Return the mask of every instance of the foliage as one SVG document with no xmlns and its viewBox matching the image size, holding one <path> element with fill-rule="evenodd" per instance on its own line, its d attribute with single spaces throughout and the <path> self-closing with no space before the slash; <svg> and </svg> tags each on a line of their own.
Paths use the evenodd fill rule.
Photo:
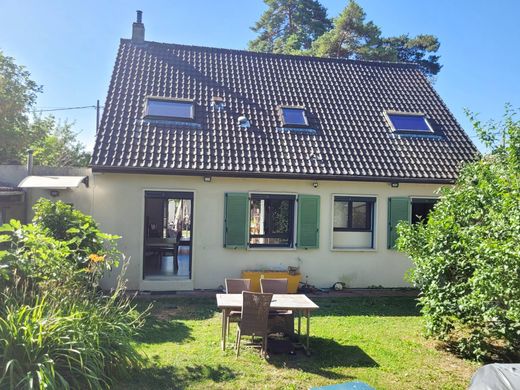
<svg viewBox="0 0 520 390">
<path fill-rule="evenodd" d="M 256 23 L 251 29 L 260 34 L 257 38 L 249 42 L 249 49 L 254 51 L 265 52 L 293 54 L 297 53 L 302 50 L 306 50 L 310 48 L 313 41 L 327 30 L 331 25 L 330 21 L 327 17 L 326 10 L 317 0 L 264 0 L 268 8 Z"/>
<path fill-rule="evenodd" d="M 382 37 L 380 28 L 371 21 L 366 22 L 366 14 L 356 1 L 351 0 L 339 16 L 334 21 L 333 28 L 318 38 L 313 44 L 313 54 L 326 57 L 403 62 L 411 62 L 419 64 L 427 75 L 436 75 L 442 67 L 438 62 L 440 57 L 434 54 L 438 51 L 440 44 L 435 36 L 422 34 L 412 38 L 405 34 L 397 37 Z"/>
<path fill-rule="evenodd" d="M 33 224 L 46 230 L 50 236 L 61 242 L 65 242 L 71 252 L 69 257 L 81 264 L 85 264 L 92 260 L 92 254 L 105 257 L 104 262 L 107 266 L 109 270 L 112 265 L 118 266 L 116 259 L 119 254 L 115 246 L 115 242 L 119 237 L 104 233 L 100 230 L 98 225 L 91 216 L 87 215 L 67 204 L 60 201 L 54 202 L 42 197 L 33 207 L 34 213 Z"/>
<path fill-rule="evenodd" d="M 67 122 L 61 123 L 52 116 L 42 117 L 35 116 L 30 126 L 34 133 L 43 134 L 39 138 L 32 143 L 30 147 L 33 151 L 35 165 L 48 166 L 87 166 L 91 155 L 85 150 L 85 146 L 77 141 L 77 135 L 72 129 L 73 123 Z"/>
<path fill-rule="evenodd" d="M 313 44 L 313 53 L 318 56 L 340 58 L 369 58 L 375 55 L 373 52 L 380 49 L 381 39 L 381 30 L 371 21 L 365 22 L 366 15 L 363 9 L 354 1 L 350 1 L 347 6 L 333 22 L 333 28 L 322 35 Z"/>
<path fill-rule="evenodd" d="M 115 289 L 106 295 L 98 287 L 100 277 L 117 262 L 118 253 L 114 247 L 115 237 L 101 233 L 92 218 L 60 202 L 53 204 L 46 199 L 35 206 L 35 217 L 32 224 L 25 226 L 15 220 L 2 227 L 1 239 L 8 244 L 7 250 L 0 253 L 0 265 L 3 271 L 0 289 L 0 388 L 107 388 L 115 376 L 125 373 L 128 368 L 139 366 L 142 360 L 131 340 L 143 325 L 144 314 L 138 313 L 125 292 L 121 275 Z"/>
<path fill-rule="evenodd" d="M 520 121 L 515 120 L 515 112 L 508 107 L 503 123 L 482 124 L 475 115 L 470 115 L 477 132 L 492 150 L 490 154 L 464 167 L 455 186 L 443 190 L 441 200 L 436 205 L 427 222 L 415 225 L 403 224 L 399 226 L 398 248 L 408 254 L 416 267 L 411 272 L 411 279 L 421 290 L 421 300 L 429 334 L 454 344 L 461 354 L 478 358 L 488 358 L 498 351 L 507 359 L 520 359 L 520 264 L 520 146 Z"/>
<path fill-rule="evenodd" d="M 53 166 L 86 166 L 90 157 L 84 146 L 76 140 L 77 134 L 73 132 L 71 123 L 66 122 L 61 124 L 52 116 L 42 117 L 30 115 L 36 102 L 37 96 L 42 90 L 30 77 L 30 73 L 22 66 L 16 64 L 14 59 L 4 55 L 0 50 L 0 163 L 19 163 L 25 160 L 27 149 L 34 149 L 35 164 Z"/>
<path fill-rule="evenodd" d="M 30 74 L 23 66 L 17 65 L 12 57 L 5 56 L 0 50 L 0 163 L 7 163 L 17 159 L 20 151 L 28 146 L 33 141 L 40 135 L 26 131 L 29 127 L 29 118 L 28 113 L 34 105 L 36 101 L 37 93 L 41 91 L 41 87 L 30 79 Z"/>
<path fill-rule="evenodd" d="M 435 75 L 440 71 L 439 56 L 435 54 L 438 50 L 440 45 L 436 36 L 421 34 L 413 38 L 406 34 L 394 37 L 383 37 L 379 27 L 371 21 L 366 21 L 366 14 L 360 5 L 354 0 L 350 0 L 345 8 L 338 17 L 334 19 L 332 24 L 326 16 L 326 9 L 316 0 L 264 0 L 269 7 L 252 29 L 260 35 L 249 43 L 249 49 L 256 51 L 291 54 L 310 54 L 321 57 L 325 57 L 400 62 L 411 62 L 419 64 L 424 72 L 429 76 Z"/>
</svg>

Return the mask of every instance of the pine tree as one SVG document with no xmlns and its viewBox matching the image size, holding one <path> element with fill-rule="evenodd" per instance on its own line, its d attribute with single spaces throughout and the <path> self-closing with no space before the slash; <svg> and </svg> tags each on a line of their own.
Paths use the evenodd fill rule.
<svg viewBox="0 0 520 390">
<path fill-rule="evenodd" d="M 421 65 L 424 72 L 429 76 L 437 75 L 442 66 L 438 63 L 440 56 L 433 54 L 438 51 L 440 45 L 438 39 L 432 35 L 419 35 L 413 38 L 406 34 L 395 37 L 382 37 L 380 28 L 371 21 L 366 22 L 366 14 L 356 1 L 350 0 L 347 6 L 333 22 L 333 27 L 318 38 L 312 45 L 311 53 L 316 56 L 353 59 L 378 60 L 396 62 L 412 62 Z"/>
<path fill-rule="evenodd" d="M 297 54 L 310 49 L 312 42 L 325 32 L 331 28 L 331 22 L 327 17 L 326 9 L 316 0 L 264 0 L 268 8 L 256 23 L 251 29 L 260 34 L 257 38 L 249 42 L 248 46 L 250 50 L 262 52 L 293 54 Z"/>
</svg>

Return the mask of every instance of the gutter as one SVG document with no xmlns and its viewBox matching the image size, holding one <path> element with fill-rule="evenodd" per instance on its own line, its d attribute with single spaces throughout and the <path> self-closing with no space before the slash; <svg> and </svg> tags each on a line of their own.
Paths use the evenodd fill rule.
<svg viewBox="0 0 520 390">
<path fill-rule="evenodd" d="M 312 180 L 345 181 L 375 182 L 396 183 L 411 183 L 434 184 L 455 184 L 455 179 L 410 178 L 398 177 L 370 176 L 327 175 L 315 174 L 268 173 L 228 172 L 222 171 L 200 170 L 184 169 L 186 170 L 158 168 L 99 166 L 95 165 L 91 165 L 92 172 L 122 173 L 137 174 L 179 175 L 182 176 L 202 176 L 241 178 L 285 179 L 302 180 Z"/>
</svg>

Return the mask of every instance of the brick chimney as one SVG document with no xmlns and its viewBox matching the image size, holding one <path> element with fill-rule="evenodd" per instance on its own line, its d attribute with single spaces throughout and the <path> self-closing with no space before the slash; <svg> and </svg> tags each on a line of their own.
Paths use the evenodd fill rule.
<svg viewBox="0 0 520 390">
<path fill-rule="evenodd" d="M 140 44 L 144 43 L 145 37 L 145 28 L 143 23 L 142 22 L 142 12 L 141 10 L 137 10 L 137 17 L 136 22 L 133 23 L 132 28 L 132 41 L 135 43 Z"/>
</svg>

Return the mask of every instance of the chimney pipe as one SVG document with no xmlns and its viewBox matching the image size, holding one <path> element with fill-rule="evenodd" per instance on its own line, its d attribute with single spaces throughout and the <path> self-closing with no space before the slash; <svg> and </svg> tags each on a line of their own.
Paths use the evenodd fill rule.
<svg viewBox="0 0 520 390">
<path fill-rule="evenodd" d="M 145 39 L 145 28 L 143 23 L 142 22 L 142 12 L 141 10 L 137 10 L 137 17 L 136 22 L 133 23 L 132 28 L 132 42 L 136 43 L 137 44 L 143 44 Z"/>
<path fill-rule="evenodd" d="M 27 152 L 27 175 L 30 176 L 32 175 L 33 171 L 33 151 L 32 149 L 28 149 Z"/>
</svg>

